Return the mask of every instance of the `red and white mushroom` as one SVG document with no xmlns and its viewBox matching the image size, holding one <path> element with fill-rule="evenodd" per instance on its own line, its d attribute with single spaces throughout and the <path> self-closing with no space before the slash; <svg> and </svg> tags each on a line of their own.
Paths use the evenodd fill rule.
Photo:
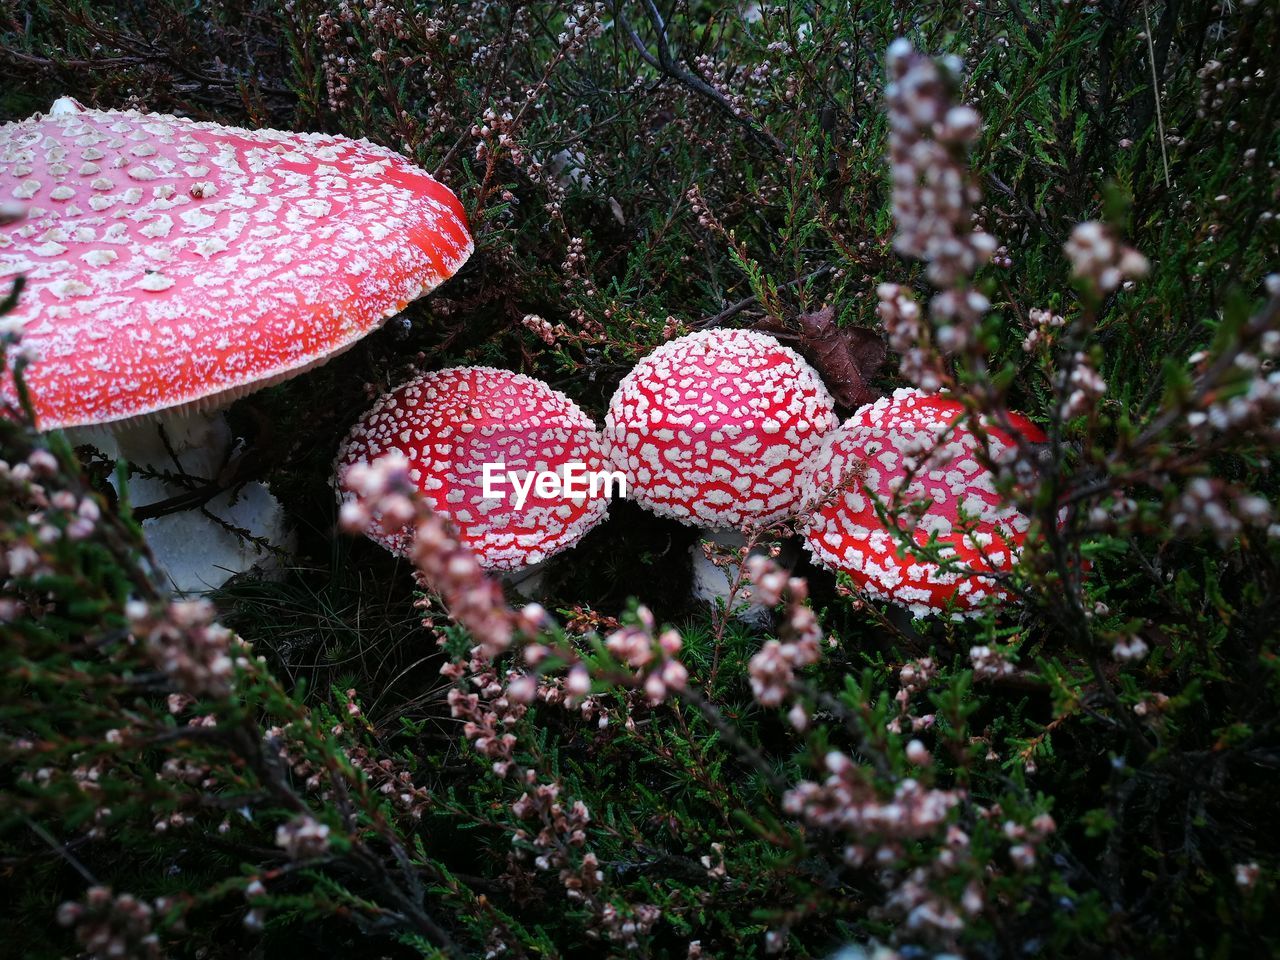
<svg viewBox="0 0 1280 960">
<path fill-rule="evenodd" d="M 611 401 L 603 428 L 606 453 L 627 476 L 630 496 L 653 513 L 710 529 L 734 529 L 771 523 L 792 514 L 801 503 L 801 472 L 806 461 L 837 423 L 833 401 L 818 375 L 801 357 L 766 334 L 744 330 L 716 329 L 687 335 L 660 346 L 623 378 Z"/>
<path fill-rule="evenodd" d="M 669 341 L 641 361 L 621 382 L 610 403 L 604 426 L 605 455 L 627 476 L 629 496 L 651 512 L 714 532 L 709 539 L 726 547 L 742 546 L 742 528 L 766 525 L 794 514 L 803 502 L 802 480 L 805 463 L 837 423 L 833 400 L 816 372 L 797 354 L 762 332 L 715 328 Z M 694 595 L 705 600 L 725 599 L 729 585 L 724 570 L 706 562 L 704 551 L 694 544 Z"/>
<path fill-rule="evenodd" d="M 397 154 L 378 145 L 325 134 L 240 129 L 164 115 L 88 110 L 62 100 L 50 114 L 0 126 L 0 197 L 27 204 L 25 219 L 0 230 L 0 278 L 26 276 L 26 289 L 10 320 L 21 322 L 23 351 L 30 359 L 25 378 L 42 429 L 108 423 L 187 405 L 211 406 L 294 375 L 344 350 L 457 271 L 473 246 L 461 205 L 448 189 Z M 0 381 L 0 400 L 14 404 L 13 383 Z"/>
<path fill-rule="evenodd" d="M 609 492 L 601 481 L 592 489 L 590 475 L 603 476 L 605 462 L 595 426 L 572 400 L 541 381 L 508 371 L 485 367 L 459 367 L 426 373 L 384 396 L 351 430 L 338 453 L 336 473 L 343 502 L 357 499 L 345 477 L 355 464 L 371 465 L 388 455 L 407 458 L 410 477 L 432 509 L 450 519 L 467 545 L 485 568 L 510 571 L 528 567 L 574 545 L 606 516 Z M 374 514 L 372 538 L 391 551 L 404 555 L 412 530 L 383 522 Z M 540 486 L 535 477 L 555 473 L 559 487 Z M 490 474 L 493 497 L 485 497 L 486 465 Z"/>
<path fill-rule="evenodd" d="M 891 601 L 919 616 L 948 613 L 957 618 L 975 613 L 989 598 L 1006 599 L 1007 594 L 990 574 L 1010 571 L 1025 540 L 1030 520 L 998 496 L 992 475 L 980 461 L 987 454 L 996 462 L 1013 455 L 1016 439 L 992 423 L 983 423 L 988 442 L 985 455 L 978 436 L 961 420 L 965 407 L 954 399 L 901 388 L 892 395 L 860 409 L 829 438 L 813 461 L 806 485 L 808 500 L 817 506 L 806 521 L 803 532 L 814 559 L 830 569 L 845 572 L 873 598 Z M 876 510 L 877 504 L 923 547 L 933 537 L 949 570 L 906 549 L 896 534 L 885 528 Z M 1029 443 L 1043 442 L 1046 436 L 1035 424 L 1018 414 L 1010 414 L 1010 425 Z M 923 504 L 923 511 L 911 516 L 905 506 Z"/>
<path fill-rule="evenodd" d="M 36 424 L 42 428 L 125 424 L 147 416 L 189 415 L 298 374 L 348 348 L 391 316 L 453 274 L 470 255 L 472 244 L 461 205 L 449 190 L 396 153 L 374 144 L 325 134 L 240 129 L 164 115 L 90 110 L 65 97 L 47 114 L 0 126 L 0 201 L 22 206 L 23 218 L 0 225 L 0 284 L 22 275 L 26 288 L 5 326 L 18 332 Z M 222 527 L 208 525 L 205 570 L 174 577 L 191 545 L 190 521 L 167 517 L 146 521 L 150 543 L 180 590 L 202 589 L 225 581 L 228 567 L 241 570 L 245 543 Z M 171 434 L 220 437 L 224 448 L 172 462 L 150 425 L 99 442 L 135 464 L 200 472 L 225 460 L 227 431 L 211 423 L 170 422 Z M 17 396 L 11 373 L 0 374 L 0 415 L 16 412 Z M 238 528 L 247 526 L 228 495 L 205 507 Z M 157 500 L 178 491 L 158 482 Z M 163 545 L 166 527 L 174 534 L 174 551 Z"/>
</svg>

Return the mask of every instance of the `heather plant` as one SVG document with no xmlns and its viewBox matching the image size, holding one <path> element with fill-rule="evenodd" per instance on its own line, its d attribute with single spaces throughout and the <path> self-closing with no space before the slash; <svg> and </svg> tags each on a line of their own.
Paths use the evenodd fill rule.
<svg viewBox="0 0 1280 960">
<path fill-rule="evenodd" d="M 171 598 L 149 554 L 126 477 L 16 408 L 0 418 L 0 849 L 10 921 L 0 953 L 15 956 L 564 956 L 1266 956 L 1276 951 L 1280 681 L 1274 624 L 1280 581 L 1273 450 L 1280 441 L 1280 99 L 1271 52 L 1280 41 L 1280 14 L 1269 4 L 1094 3 L 530 4 L 19 2 L 0 5 L 0 115 L 19 119 L 68 94 L 93 107 L 134 107 L 246 125 L 339 132 L 391 145 L 450 185 L 466 205 L 478 252 L 449 284 L 328 365 L 242 401 L 230 411 L 251 467 L 226 476 L 268 480 L 296 526 L 296 547 L 276 579 L 246 574 L 207 598 Z M 995 492 L 1030 521 L 1019 564 L 994 573 L 1001 594 L 970 616 L 917 618 L 813 562 L 800 545 L 812 512 L 864 481 L 857 469 L 786 521 L 704 549 L 731 586 L 717 606 L 689 600 L 691 529 L 615 501 L 610 520 L 548 566 L 539 604 L 506 593 L 413 490 L 405 463 L 385 458 L 346 478 L 360 496 L 338 510 L 331 461 L 356 412 L 419 370 L 485 363 L 542 377 L 600 419 L 620 378 L 657 344 L 716 325 L 763 329 L 807 356 L 845 412 L 898 388 L 945 391 L 959 403 Z M 940 543 L 913 535 L 927 508 L 903 485 L 878 520 L 919 563 L 970 574 Z M 414 529 L 412 554 L 399 560 L 360 536 L 379 515 Z M 0 307 L 3 362 L 19 379 L 30 358 L 4 315 L 22 295 L 20 277 Z M 909 451 L 909 475 L 931 471 L 945 432 Z M 1015 411 L 1040 425 L 1044 443 L 1009 428 Z"/>
</svg>

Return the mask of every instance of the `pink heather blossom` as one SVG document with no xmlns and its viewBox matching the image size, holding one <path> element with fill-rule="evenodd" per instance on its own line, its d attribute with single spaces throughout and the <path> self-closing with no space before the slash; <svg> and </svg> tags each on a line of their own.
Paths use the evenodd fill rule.
<svg viewBox="0 0 1280 960">
<path fill-rule="evenodd" d="M 1097 292 L 1105 293 L 1115 290 L 1124 279 L 1144 277 L 1149 270 L 1149 263 L 1139 252 L 1121 243 L 1107 226 L 1097 221 L 1088 221 L 1075 226 L 1064 250 L 1071 264 L 1073 274 Z"/>
<path fill-rule="evenodd" d="M 279 826 L 276 831 L 275 842 L 293 860 L 312 859 L 323 855 L 329 850 L 330 826 L 319 822 L 309 815 L 300 815 L 287 823 Z"/>
</svg>

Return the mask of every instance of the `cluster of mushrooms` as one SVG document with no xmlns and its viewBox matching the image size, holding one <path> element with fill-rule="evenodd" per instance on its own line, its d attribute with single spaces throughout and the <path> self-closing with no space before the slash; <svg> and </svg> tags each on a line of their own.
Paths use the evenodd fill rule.
<svg viewBox="0 0 1280 960">
<path fill-rule="evenodd" d="M 0 227 L 0 279 L 24 276 L 28 286 L 6 322 L 17 330 L 32 411 L 40 429 L 89 428 L 117 457 L 145 466 L 159 496 L 174 472 L 215 474 L 233 456 L 229 430 L 216 411 L 236 398 L 322 364 L 451 276 L 470 257 L 472 243 L 461 204 L 447 188 L 387 148 L 338 136 L 240 129 L 156 114 L 91 110 L 64 98 L 49 113 L 0 127 L 0 199 L 13 222 Z M 860 409 L 842 425 L 820 376 L 796 353 L 762 332 L 712 328 L 662 344 L 624 377 L 609 405 L 602 432 L 572 400 L 539 380 L 490 367 L 457 367 L 424 373 L 386 395 L 352 427 L 337 456 L 336 481 L 341 498 L 354 498 L 344 479 L 353 466 L 403 456 L 426 503 L 450 520 L 484 567 L 504 573 L 525 570 L 574 545 L 608 515 L 608 485 L 566 497 L 541 485 L 505 483 L 499 496 L 485 489 L 486 465 L 501 465 L 504 477 L 619 471 L 639 506 L 715 535 L 795 519 L 816 561 L 848 574 L 869 594 L 922 614 L 964 615 L 1002 592 L 992 574 L 1010 568 L 1029 521 L 997 496 L 988 464 L 1018 439 L 988 426 L 981 449 L 955 400 L 905 389 Z M 245 567 L 245 557 L 209 556 L 215 541 L 232 530 L 272 540 L 284 529 L 278 506 L 262 484 L 242 484 L 202 503 L 221 523 L 196 530 L 182 514 L 147 520 L 148 541 L 178 590 L 206 589 Z M 886 529 L 883 514 L 894 499 L 915 503 L 909 535 L 949 563 L 941 565 L 903 548 L 901 531 Z M 375 523 L 372 536 L 392 551 L 405 552 L 407 530 Z M 0 378 L 0 404 L 12 414 L 20 403 L 11 369 Z M 1028 441 L 1043 440 L 1036 426 L 1015 415 L 1012 426 Z"/>
</svg>

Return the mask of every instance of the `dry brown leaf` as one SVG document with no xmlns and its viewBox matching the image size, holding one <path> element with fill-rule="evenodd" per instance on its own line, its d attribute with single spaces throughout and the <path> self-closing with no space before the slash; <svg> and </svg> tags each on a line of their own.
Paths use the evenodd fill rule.
<svg viewBox="0 0 1280 960">
<path fill-rule="evenodd" d="M 814 312 L 800 315 L 797 320 L 798 330 L 770 322 L 760 324 L 761 329 L 792 342 L 797 351 L 816 368 L 839 406 L 851 410 L 870 402 L 884 395 L 871 384 L 887 356 L 887 347 L 881 336 L 872 329 L 861 327 L 843 327 L 837 326 L 834 307 L 826 306 Z"/>
</svg>

